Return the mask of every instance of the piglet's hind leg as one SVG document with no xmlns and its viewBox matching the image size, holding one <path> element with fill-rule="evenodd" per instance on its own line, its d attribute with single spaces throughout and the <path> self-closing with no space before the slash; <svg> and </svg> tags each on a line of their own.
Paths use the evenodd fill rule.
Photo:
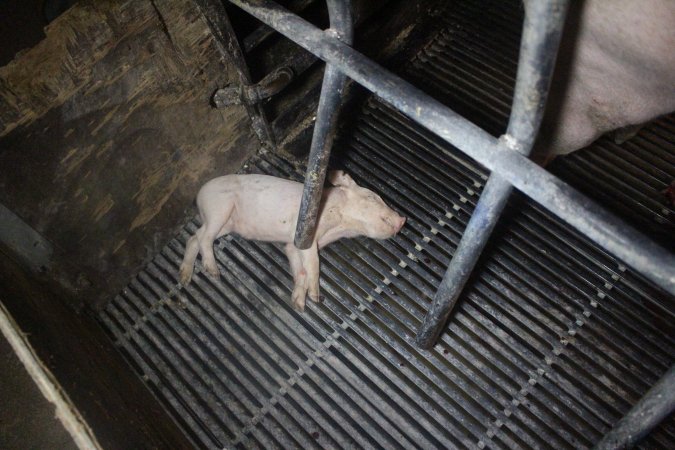
<svg viewBox="0 0 675 450">
<path fill-rule="evenodd" d="M 187 243 L 184 258 L 181 264 L 180 269 L 180 281 L 183 285 L 187 285 L 191 281 L 192 273 L 193 275 L 194 263 L 199 251 L 199 246 L 198 237 L 196 233 L 195 235 L 191 236 Z"/>
<path fill-rule="evenodd" d="M 234 209 L 234 202 L 229 200 L 223 200 L 221 208 L 200 209 L 200 214 L 204 219 L 203 231 L 200 235 L 198 231 L 199 248 L 202 258 L 202 264 L 205 270 L 213 277 L 218 277 L 219 273 L 214 254 L 213 245 L 216 238 L 227 234 L 231 231 L 231 215 Z"/>
</svg>

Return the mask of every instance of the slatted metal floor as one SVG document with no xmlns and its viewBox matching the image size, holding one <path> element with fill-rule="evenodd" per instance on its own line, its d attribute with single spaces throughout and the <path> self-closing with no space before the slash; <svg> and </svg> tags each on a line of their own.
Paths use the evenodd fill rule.
<svg viewBox="0 0 675 450">
<path fill-rule="evenodd" d="M 409 219 L 397 237 L 383 242 L 361 238 L 336 242 L 321 252 L 321 304 L 309 303 L 303 315 L 290 308 L 292 277 L 280 246 L 228 237 L 216 242 L 216 255 L 221 275 L 217 281 L 203 274 L 200 263 L 191 285 L 179 286 L 177 273 L 186 241 L 200 224 L 193 219 L 100 314 L 100 321 L 139 374 L 200 448 L 586 448 L 592 446 L 675 361 L 675 300 L 646 283 L 632 271 L 557 220 L 542 207 L 516 195 L 435 349 L 421 352 L 413 344 L 414 335 L 471 214 L 487 176 L 484 170 L 457 151 L 372 97 L 344 133 L 331 165 L 346 169 L 358 183 L 378 192 L 387 203 Z M 517 51 L 519 24 L 508 7 L 494 1 L 494 7 L 448 8 L 448 27 L 406 68 L 409 78 L 421 77 L 446 101 L 498 135 L 507 118 Z M 650 206 L 628 215 L 666 233 L 675 213 L 658 191 L 675 177 L 670 167 L 656 160 L 633 158 L 632 178 L 621 175 L 626 159 L 590 149 L 556 163 L 554 170 L 620 210 L 633 202 Z M 673 118 L 651 125 L 625 148 L 657 146 L 664 162 L 675 158 Z M 263 153 L 249 162 L 245 170 L 300 180 L 303 172 L 295 163 L 270 153 Z M 675 440 L 672 418 L 649 437 L 644 448 L 668 448 Z M 491 33 L 500 37 L 500 58 L 489 58 Z"/>
</svg>

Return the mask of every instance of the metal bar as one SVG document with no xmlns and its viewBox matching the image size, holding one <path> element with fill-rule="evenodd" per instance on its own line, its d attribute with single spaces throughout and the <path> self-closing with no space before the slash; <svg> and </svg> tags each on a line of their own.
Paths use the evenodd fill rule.
<svg viewBox="0 0 675 450">
<path fill-rule="evenodd" d="M 673 365 L 633 407 L 593 449 L 598 450 L 609 450 L 631 448 L 643 438 L 663 420 L 675 410 L 675 365 Z"/>
<path fill-rule="evenodd" d="M 278 93 L 286 87 L 293 79 L 294 75 L 292 69 L 285 66 L 281 66 L 267 75 L 257 83 L 253 85 L 243 85 L 236 87 L 228 87 L 216 90 L 212 98 L 213 102 L 217 108 L 221 108 L 236 104 L 241 104 L 256 105 L 266 99 Z"/>
<path fill-rule="evenodd" d="M 335 66 L 328 63 L 325 70 L 321 92 L 309 155 L 302 199 L 299 212 L 294 242 L 296 247 L 300 249 L 306 249 L 310 247 L 313 241 L 326 171 L 337 126 L 338 113 L 346 80 L 346 76 Z M 327 32 L 347 45 L 351 45 L 353 33 L 351 12 L 349 0 L 327 0 L 330 22 L 330 28 Z"/>
<path fill-rule="evenodd" d="M 515 91 L 509 124 L 503 140 L 506 145 L 526 156 L 530 154 L 542 119 L 568 4 L 568 0 L 528 2 L 526 6 Z M 430 348 L 434 345 L 458 299 L 499 219 L 513 188 L 510 183 L 494 171 L 490 176 L 472 216 L 416 336 L 416 344 L 423 348 Z"/>
<path fill-rule="evenodd" d="M 210 30 L 214 37 L 218 49 L 225 61 L 232 61 L 240 79 L 239 81 L 242 86 L 249 86 L 253 84 L 250 72 L 226 11 L 221 1 L 217 0 L 196 0 L 208 24 Z M 276 140 L 262 105 L 258 104 L 243 104 L 251 120 L 252 127 L 258 138 L 272 148 L 276 148 Z"/>
<path fill-rule="evenodd" d="M 248 54 L 276 31 L 266 25 L 261 25 L 255 30 L 243 39 L 243 50 Z M 287 8 L 297 14 L 303 11 L 315 1 L 313 0 L 295 0 L 289 4 Z"/>
<path fill-rule="evenodd" d="M 490 170 L 498 173 L 515 187 L 548 209 L 602 247 L 675 296 L 675 256 L 601 207 L 597 204 L 522 155 L 508 148 L 497 139 L 405 81 L 389 72 L 358 52 L 304 20 L 288 12 L 281 7 L 268 0 L 229 0 L 303 47 L 336 67 L 348 76 L 371 91 L 419 124 L 430 130 L 449 143 L 460 149 Z"/>
</svg>

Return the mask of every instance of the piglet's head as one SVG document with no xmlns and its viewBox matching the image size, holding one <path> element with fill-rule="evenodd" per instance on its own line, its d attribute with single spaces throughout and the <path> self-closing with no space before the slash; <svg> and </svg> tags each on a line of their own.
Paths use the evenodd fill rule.
<svg viewBox="0 0 675 450">
<path fill-rule="evenodd" d="M 368 237 L 378 239 L 385 239 L 394 236 L 403 226 L 406 220 L 385 204 L 381 197 L 368 189 L 358 186 L 348 174 L 339 170 L 329 172 L 328 179 L 331 184 L 339 188 L 346 195 L 346 200 L 342 207 L 341 214 L 353 230 Z"/>
</svg>

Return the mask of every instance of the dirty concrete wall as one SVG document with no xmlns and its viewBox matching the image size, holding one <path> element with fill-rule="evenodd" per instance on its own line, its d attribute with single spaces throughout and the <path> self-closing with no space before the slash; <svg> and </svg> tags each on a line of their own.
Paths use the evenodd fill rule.
<svg viewBox="0 0 675 450">
<path fill-rule="evenodd" d="M 206 22 L 194 2 L 187 0 L 82 1 L 47 27 L 45 40 L 0 69 L 0 201 L 55 245 L 59 273 L 51 274 L 78 290 L 79 300 L 98 305 L 110 298 L 164 242 L 191 210 L 192 201 L 201 183 L 214 176 L 233 172 L 259 147 L 244 108 L 237 106 L 217 111 L 208 104 L 212 91 L 237 79 L 233 66 L 218 53 Z"/>
</svg>

